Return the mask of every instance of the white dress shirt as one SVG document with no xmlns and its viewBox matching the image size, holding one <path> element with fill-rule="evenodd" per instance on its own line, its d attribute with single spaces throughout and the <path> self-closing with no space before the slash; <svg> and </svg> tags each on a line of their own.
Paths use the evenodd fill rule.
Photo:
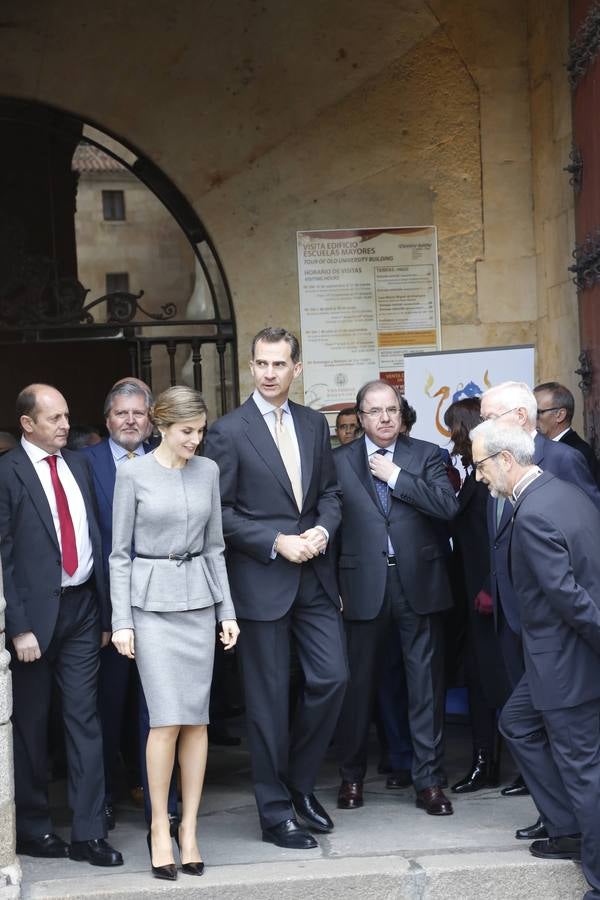
<svg viewBox="0 0 600 900">
<path fill-rule="evenodd" d="M 571 429 L 571 425 L 552 438 L 553 441 L 558 442 L 560 441 L 562 437 L 568 433 Z"/>
<path fill-rule="evenodd" d="M 66 495 L 75 534 L 78 562 L 78 566 L 73 575 L 68 575 L 62 568 L 61 579 L 61 587 L 76 586 L 84 583 L 91 576 L 93 568 L 92 548 L 85 505 L 81 491 L 70 469 L 59 451 L 55 454 L 57 458 L 57 473 Z M 52 483 L 50 465 L 46 460 L 49 455 L 46 451 L 22 437 L 21 444 L 31 462 L 40 481 L 49 505 L 57 537 L 59 547 L 61 547 L 60 525 L 54 489 Z"/>
</svg>

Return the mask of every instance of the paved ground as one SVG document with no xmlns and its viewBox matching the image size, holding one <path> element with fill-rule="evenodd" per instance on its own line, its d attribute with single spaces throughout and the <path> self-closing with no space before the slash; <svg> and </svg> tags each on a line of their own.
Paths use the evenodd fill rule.
<svg viewBox="0 0 600 900">
<path fill-rule="evenodd" d="M 583 896 L 584 884 L 579 867 L 573 862 L 550 863 L 532 858 L 525 843 L 513 840 L 515 828 L 532 823 L 537 815 L 529 798 L 505 799 L 494 788 L 456 799 L 454 817 L 434 818 L 415 808 L 413 790 L 389 791 L 373 764 L 366 786 L 364 808 L 354 811 L 335 810 L 338 777 L 333 759 L 325 761 L 317 795 L 335 818 L 336 830 L 329 836 L 320 838 L 318 851 L 284 851 L 261 841 L 250 784 L 247 752 L 242 748 L 211 747 L 206 789 L 198 826 L 199 844 L 208 868 L 200 880 L 181 874 L 175 886 L 151 878 L 142 812 L 129 803 L 118 806 L 118 825 L 109 838 L 124 854 L 125 866 L 109 871 L 68 860 L 39 861 L 23 857 L 23 897 L 32 899 L 97 897 L 146 898 L 171 894 L 181 897 L 201 896 L 213 900 L 272 900 L 307 898 L 385 898 L 389 900 L 494 900 L 569 900 Z M 447 765 L 450 784 L 468 768 L 470 752 L 467 728 L 454 724 L 448 728 Z M 67 813 L 61 809 L 57 816 L 59 833 L 68 838 Z M 508 781 L 513 774 L 508 760 L 503 774 Z"/>
</svg>

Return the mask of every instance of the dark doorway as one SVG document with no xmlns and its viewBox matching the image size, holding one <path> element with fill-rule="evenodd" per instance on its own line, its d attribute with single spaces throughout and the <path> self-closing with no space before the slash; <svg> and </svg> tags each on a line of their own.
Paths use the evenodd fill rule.
<svg viewBox="0 0 600 900">
<path fill-rule="evenodd" d="M 210 238 L 189 202 L 159 168 L 134 147 L 78 117 L 43 104 L 0 98 L 0 298 L 0 362 L 3 388 L 0 403 L 0 430 L 14 430 L 12 406 L 19 388 L 37 379 L 58 386 L 69 400 L 73 421 L 94 422 L 101 418 L 103 397 L 116 379 L 129 374 L 144 378 L 156 392 L 176 382 L 192 384 L 205 392 L 212 418 L 238 403 L 235 323 L 228 284 Z"/>
</svg>

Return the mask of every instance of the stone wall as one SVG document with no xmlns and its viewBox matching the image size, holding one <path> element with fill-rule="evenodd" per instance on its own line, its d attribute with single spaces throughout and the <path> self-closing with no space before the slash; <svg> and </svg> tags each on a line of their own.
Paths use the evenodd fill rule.
<svg viewBox="0 0 600 900">
<path fill-rule="evenodd" d="M 277 321 L 299 329 L 295 236 L 296 229 L 435 224 L 439 230 L 442 336 L 444 349 L 538 342 L 538 375 L 571 381 L 578 345 L 572 293 L 563 273 L 572 238 L 572 200 L 562 166 L 571 131 L 564 64 L 568 0 L 428 0 L 371 0 L 367 7 L 359 0 L 307 0 L 303 5 L 280 0 L 220 0 L 218 15 L 207 15 L 201 3 L 181 2 L 168 13 L 162 0 L 109 0 L 93 6 L 57 0 L 52 4 L 23 4 L 4 0 L 10 28 L 0 30 L 0 91 L 9 95 L 34 98 L 76 112 L 139 147 L 170 176 L 191 201 L 211 233 L 231 285 L 238 325 L 242 397 L 251 385 L 246 363 L 249 338 L 260 326 Z"/>
<path fill-rule="evenodd" d="M 5 603 L 2 586 L 2 575 L 0 566 L 0 900 L 11 900 L 19 896 L 19 887 L 21 879 L 20 867 L 15 855 L 15 822 L 12 730 L 10 719 L 12 712 L 12 689 L 9 665 L 10 656 L 5 647 L 4 618 Z"/>
<path fill-rule="evenodd" d="M 568 266 L 573 262 L 571 253 L 575 245 L 574 192 L 564 168 L 568 164 L 572 141 L 571 114 L 571 95 L 565 68 L 569 38 L 568 4 L 562 0 L 529 0 L 528 15 L 532 141 L 535 248 L 537 266 L 538 346 L 538 373 L 540 382 L 559 378 L 573 391 L 576 401 L 577 416 L 575 426 L 581 431 L 582 413 L 581 395 L 574 369 L 578 367 L 579 339 L 579 321 L 577 295 Z"/>
</svg>

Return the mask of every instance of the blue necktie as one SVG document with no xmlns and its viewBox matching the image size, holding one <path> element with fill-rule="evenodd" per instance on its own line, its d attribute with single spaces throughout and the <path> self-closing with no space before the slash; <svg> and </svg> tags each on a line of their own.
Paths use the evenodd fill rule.
<svg viewBox="0 0 600 900">
<path fill-rule="evenodd" d="M 384 512 L 387 514 L 389 507 L 389 487 L 387 483 L 374 476 L 374 482 L 379 501 Z M 385 456 L 387 452 L 385 448 L 381 448 L 376 451 L 380 455 Z"/>
</svg>

